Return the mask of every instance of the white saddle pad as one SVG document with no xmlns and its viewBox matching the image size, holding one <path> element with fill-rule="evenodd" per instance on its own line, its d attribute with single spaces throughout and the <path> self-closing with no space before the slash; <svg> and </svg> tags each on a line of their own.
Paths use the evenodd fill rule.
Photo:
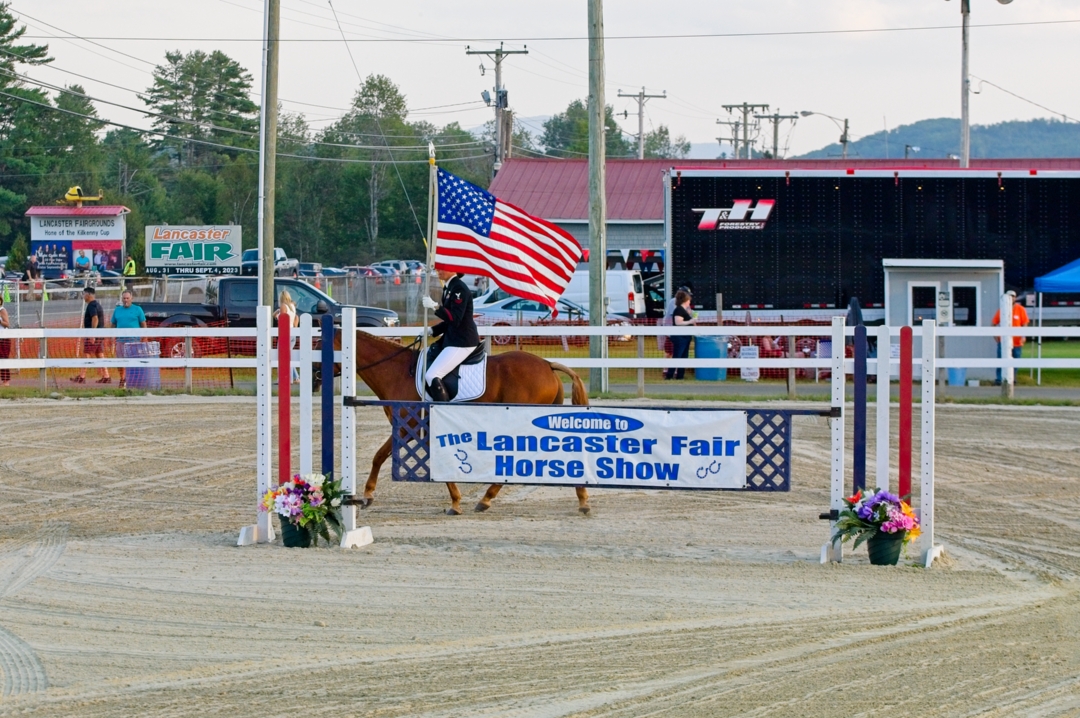
<svg viewBox="0 0 1080 718">
<path fill-rule="evenodd" d="M 480 363 L 458 367 L 459 378 L 458 383 L 458 394 L 450 401 L 454 403 L 466 402 L 478 399 L 486 392 L 486 370 L 488 358 L 486 354 Z M 421 350 L 418 360 L 415 382 L 418 395 L 425 401 L 433 401 L 427 393 L 424 375 L 427 364 L 427 348 Z"/>
</svg>

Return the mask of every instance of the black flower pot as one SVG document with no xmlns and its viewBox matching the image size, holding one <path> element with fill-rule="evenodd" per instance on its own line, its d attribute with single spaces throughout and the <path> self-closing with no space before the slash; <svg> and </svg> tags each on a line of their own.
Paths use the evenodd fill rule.
<svg viewBox="0 0 1080 718">
<path fill-rule="evenodd" d="M 306 528 L 294 524 L 288 519 L 279 515 L 283 545 L 290 548 L 298 547 L 301 548 L 307 548 L 311 546 L 312 542 L 312 533 Z"/>
<path fill-rule="evenodd" d="M 867 542 L 870 563 L 874 565 L 897 565 L 907 533 L 906 529 L 892 534 L 879 531 L 871 538 Z"/>
</svg>

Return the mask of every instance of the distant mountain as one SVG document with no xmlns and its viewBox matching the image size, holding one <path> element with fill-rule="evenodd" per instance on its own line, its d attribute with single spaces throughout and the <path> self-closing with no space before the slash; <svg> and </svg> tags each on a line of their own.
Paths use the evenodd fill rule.
<svg viewBox="0 0 1080 718">
<path fill-rule="evenodd" d="M 972 125 L 971 130 L 971 158 L 1025 158 L 1080 157 L 1080 124 L 1049 119 L 1037 119 L 1028 121 L 1012 121 L 989 125 Z M 909 150 L 909 157 L 917 158 L 938 159 L 959 153 L 959 119 L 939 118 L 925 120 L 865 136 L 849 144 L 848 157 L 871 158 L 903 158 L 906 145 L 920 150 Z M 837 143 L 799 157 L 809 159 L 835 158 L 841 156 L 841 146 Z"/>
</svg>

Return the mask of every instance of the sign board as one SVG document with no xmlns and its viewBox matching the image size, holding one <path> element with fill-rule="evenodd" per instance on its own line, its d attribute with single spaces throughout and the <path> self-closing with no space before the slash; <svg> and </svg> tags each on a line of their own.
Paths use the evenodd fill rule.
<svg viewBox="0 0 1080 718">
<path fill-rule="evenodd" d="M 758 381 L 760 377 L 760 369 L 757 367 L 740 367 L 740 379 L 747 381 Z M 740 348 L 739 359 L 759 359 L 759 348 L 756 346 L 744 346 Z"/>
<path fill-rule="evenodd" d="M 30 243 L 31 254 L 37 257 L 39 269 L 72 270 L 83 272 L 106 270 L 120 271 L 123 260 L 123 240 L 79 240 L 39 241 L 35 240 Z"/>
<path fill-rule="evenodd" d="M 30 217 L 31 232 L 30 241 L 54 242 L 67 241 L 94 240 L 98 241 L 105 240 L 117 242 L 122 244 L 126 237 L 126 221 L 123 213 L 112 216 L 59 216 L 35 215 Z"/>
<path fill-rule="evenodd" d="M 521 407 L 433 404 L 430 417 L 431 474 L 434 481 L 659 488 L 741 489 L 746 487 L 747 412 L 733 411 L 684 411 L 578 406 Z"/>
<path fill-rule="evenodd" d="M 936 322 L 938 326 L 950 326 L 952 323 L 952 295 L 950 290 L 939 291 L 937 295 L 936 314 Z"/>
<path fill-rule="evenodd" d="M 241 271 L 241 227 L 237 225 L 220 226 L 146 226 L 145 231 L 145 264 L 147 275 L 239 275 Z"/>
</svg>

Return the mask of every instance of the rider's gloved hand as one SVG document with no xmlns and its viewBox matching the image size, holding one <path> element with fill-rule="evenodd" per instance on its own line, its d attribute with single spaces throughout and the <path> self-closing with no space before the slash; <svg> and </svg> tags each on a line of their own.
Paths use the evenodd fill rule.
<svg viewBox="0 0 1080 718">
<path fill-rule="evenodd" d="M 439 304 L 429 296 L 424 296 L 422 300 L 423 306 L 430 310 L 434 310 L 438 308 Z"/>
<path fill-rule="evenodd" d="M 425 326 L 423 330 L 423 335 L 428 337 L 433 336 L 433 328 L 430 326 Z"/>
</svg>

